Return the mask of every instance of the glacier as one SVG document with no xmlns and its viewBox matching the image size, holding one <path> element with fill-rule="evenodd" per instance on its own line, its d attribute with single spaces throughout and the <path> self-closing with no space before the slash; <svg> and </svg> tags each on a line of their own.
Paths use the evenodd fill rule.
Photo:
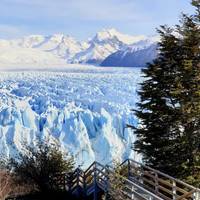
<svg viewBox="0 0 200 200">
<path fill-rule="evenodd" d="M 0 153 L 7 157 L 16 155 L 18 151 L 23 151 L 23 144 L 34 145 L 37 138 L 50 138 L 55 139 L 60 143 L 62 150 L 70 153 L 75 157 L 76 165 L 85 168 L 89 166 L 94 160 L 104 164 L 109 164 L 115 161 L 119 162 L 127 158 L 132 158 L 139 161 L 142 157 L 132 150 L 132 145 L 135 140 L 135 136 L 132 129 L 127 128 L 127 124 L 137 125 L 137 119 L 131 111 L 135 106 L 138 100 L 137 91 L 142 80 L 140 69 L 134 68 L 111 68 L 88 66 L 83 66 L 79 67 L 78 66 L 50 68 L 37 70 L 33 68 L 25 67 L 21 70 L 14 70 L 6 71 L 5 69 L 0 71 Z"/>
</svg>

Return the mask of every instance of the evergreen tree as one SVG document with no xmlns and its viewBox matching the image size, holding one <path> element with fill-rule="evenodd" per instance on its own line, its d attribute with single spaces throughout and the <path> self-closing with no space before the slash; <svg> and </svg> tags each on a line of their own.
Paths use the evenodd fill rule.
<svg viewBox="0 0 200 200">
<path fill-rule="evenodd" d="M 199 159 L 200 147 L 200 25 L 200 1 L 194 0 L 193 4 L 196 8 L 196 15 L 189 17 L 185 15 L 183 16 L 182 27 L 178 26 L 178 30 L 182 37 L 181 51 L 182 56 L 182 60 L 181 77 L 179 81 L 177 97 L 179 98 L 181 113 L 181 126 L 183 133 L 183 135 L 180 142 L 182 147 L 183 154 L 185 157 L 185 162 L 181 165 L 183 165 L 184 169 L 182 177 L 191 183 L 196 184 L 200 185 L 200 163 Z M 199 180 L 194 180 L 191 182 L 191 177 L 195 177 Z"/>
<path fill-rule="evenodd" d="M 200 30 L 199 26 L 200 18 L 200 0 L 195 0 L 191 3 L 196 7 L 196 14 L 192 16 L 183 15 L 181 24 L 174 29 L 171 29 L 164 26 L 158 31 L 161 37 L 161 41 L 159 44 L 159 54 L 152 64 L 148 64 L 147 68 L 142 70 L 146 79 L 142 84 L 139 92 L 140 100 L 136 114 L 140 121 L 138 127 L 134 129 L 137 136 L 135 144 L 135 150 L 143 154 L 143 158 L 145 163 L 169 174 L 186 179 L 198 173 L 195 171 L 199 168 L 197 163 L 200 147 Z"/>
<path fill-rule="evenodd" d="M 180 41 L 173 34 L 174 30 L 169 28 L 163 25 L 159 31 L 161 37 L 161 41 L 159 44 L 159 49 L 160 53 L 158 58 L 154 60 L 153 64 L 148 64 L 147 68 L 142 70 L 144 75 L 146 79 L 141 85 L 141 90 L 138 92 L 140 96 L 141 100 L 138 104 L 138 109 L 136 112 L 137 117 L 140 119 L 140 124 L 135 131 L 138 139 L 135 143 L 135 150 L 142 153 L 145 163 L 159 169 L 163 171 L 167 171 L 169 169 L 176 171 L 172 169 L 173 165 L 172 147 L 174 146 L 176 138 L 180 131 L 174 125 L 174 118 L 178 118 L 180 110 L 176 107 L 177 103 L 177 100 L 171 96 L 171 91 L 174 86 L 175 88 L 177 73 L 177 62 L 179 62 L 181 55 L 179 55 L 180 50 L 179 45 Z"/>
</svg>

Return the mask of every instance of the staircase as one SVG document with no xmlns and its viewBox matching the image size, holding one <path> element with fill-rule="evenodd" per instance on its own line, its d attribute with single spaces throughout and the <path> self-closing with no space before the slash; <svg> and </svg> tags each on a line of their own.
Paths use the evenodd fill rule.
<svg viewBox="0 0 200 200">
<path fill-rule="evenodd" d="M 128 159 L 120 165 L 121 172 L 116 174 L 111 167 L 102 165 L 98 162 L 94 162 L 88 169 L 84 171 L 78 168 L 67 179 L 67 189 L 73 194 L 77 194 L 79 197 L 82 193 L 84 197 L 92 197 L 93 200 L 99 200 L 99 194 L 103 193 L 106 197 L 110 194 L 117 195 L 118 200 L 157 200 L 200 200 L 200 190 L 183 182 L 156 170 L 146 166 L 133 160 Z"/>
</svg>

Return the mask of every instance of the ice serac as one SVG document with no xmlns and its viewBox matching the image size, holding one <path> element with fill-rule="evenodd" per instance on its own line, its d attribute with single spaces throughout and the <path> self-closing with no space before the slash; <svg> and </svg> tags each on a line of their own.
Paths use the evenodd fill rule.
<svg viewBox="0 0 200 200">
<path fill-rule="evenodd" d="M 139 159 L 139 157 L 131 148 L 135 138 L 132 130 L 127 128 L 126 124 L 137 124 L 136 118 L 131 113 L 130 108 L 133 108 L 137 99 L 136 92 L 137 88 L 137 84 L 140 80 L 140 70 L 109 69 L 93 68 L 86 69 L 75 69 L 65 72 L 30 72 L 26 71 L 22 72 L 1 72 L 0 81 L 0 152 L 7 156 L 15 156 L 19 151 L 23 151 L 23 143 L 30 145 L 34 145 L 38 137 L 43 138 L 56 139 L 61 145 L 62 150 L 73 154 L 76 160 L 76 166 L 80 165 L 85 168 L 95 160 L 105 164 L 110 163 L 114 160 L 122 161 L 127 158 Z"/>
<path fill-rule="evenodd" d="M 68 105 L 61 110 L 55 107 L 50 107 L 41 116 L 32 110 L 30 105 L 25 102 L 23 107 L 19 108 L 17 102 L 13 102 L 12 108 L 7 107 L 0 112 L 0 135 L 1 151 L 8 155 L 16 156 L 14 155 L 19 151 L 23 151 L 23 143 L 30 145 L 34 145 L 34 143 L 38 137 L 51 139 L 56 138 L 61 145 L 63 151 L 69 152 L 75 156 L 77 165 L 80 165 L 86 167 L 96 160 L 102 163 L 110 163 L 114 160 L 122 160 L 131 156 L 131 145 L 134 141 L 131 132 L 124 131 L 126 120 L 119 116 L 113 116 L 104 109 L 101 110 L 100 113 L 90 111 L 89 109 L 82 109 L 72 104 Z"/>
</svg>

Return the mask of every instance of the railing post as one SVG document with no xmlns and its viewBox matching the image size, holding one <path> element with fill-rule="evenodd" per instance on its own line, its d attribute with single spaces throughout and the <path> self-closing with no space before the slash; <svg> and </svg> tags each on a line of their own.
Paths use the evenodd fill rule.
<svg viewBox="0 0 200 200">
<path fill-rule="evenodd" d="M 194 192 L 193 195 L 193 200 L 200 200 L 200 190 L 199 192 L 198 190 Z"/>
<path fill-rule="evenodd" d="M 144 170 L 142 166 L 141 165 L 139 177 L 139 181 L 142 185 L 144 181 L 143 182 Z"/>
<path fill-rule="evenodd" d="M 128 158 L 128 178 L 130 178 L 131 174 L 130 170 L 131 170 L 130 164 L 130 160 Z"/>
<path fill-rule="evenodd" d="M 176 183 L 173 179 L 172 188 L 173 200 L 176 200 Z"/>
<path fill-rule="evenodd" d="M 79 187 L 79 172 L 80 174 L 79 168 L 77 168 L 77 187 Z"/>
<path fill-rule="evenodd" d="M 66 180 L 68 188 L 68 190 L 71 194 L 71 184 L 72 174 L 66 174 Z"/>
<path fill-rule="evenodd" d="M 131 199 L 134 200 L 135 199 L 134 190 L 134 186 L 131 187 L 131 193 L 132 191 L 131 195 Z"/>
<path fill-rule="evenodd" d="M 153 200 L 153 197 L 151 196 L 149 196 L 148 200 Z"/>
<path fill-rule="evenodd" d="M 155 172 L 155 191 L 157 195 L 159 192 L 159 186 L 158 177 L 158 173 Z"/>
<path fill-rule="evenodd" d="M 67 179 L 67 174 L 65 172 L 63 175 L 63 180 L 64 178 L 63 183 L 64 189 L 66 192 L 67 188 L 67 184 L 68 186 Z"/>
<path fill-rule="evenodd" d="M 107 200 L 109 195 L 108 192 L 108 188 L 109 184 L 108 186 L 109 176 L 109 172 L 107 166 L 105 168 L 105 200 Z"/>
<path fill-rule="evenodd" d="M 94 199 L 92 200 L 97 200 L 97 178 L 96 167 L 96 163 L 94 163 Z"/>
<path fill-rule="evenodd" d="M 85 199 L 87 195 L 86 186 L 86 178 L 87 178 L 85 174 L 85 173 L 84 171 L 83 180 L 83 194 L 84 192 L 83 196 L 84 194 L 84 199 Z"/>
</svg>

